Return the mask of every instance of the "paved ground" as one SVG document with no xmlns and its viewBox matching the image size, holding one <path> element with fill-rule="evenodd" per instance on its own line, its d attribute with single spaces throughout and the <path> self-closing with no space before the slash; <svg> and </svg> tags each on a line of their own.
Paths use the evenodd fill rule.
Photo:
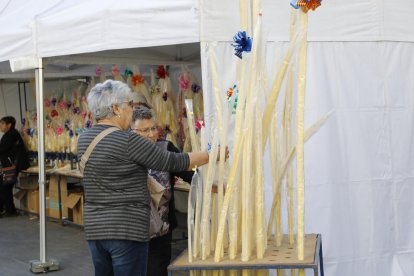
<svg viewBox="0 0 414 276">
<path fill-rule="evenodd" d="M 39 221 L 26 215 L 9 218 L 0 218 L 0 276 L 18 276 L 35 275 L 30 272 L 29 265 L 29 261 L 39 259 Z M 74 226 L 63 226 L 55 222 L 47 222 L 47 257 L 58 260 L 60 264 L 60 270 L 48 273 L 54 275 L 76 276 L 93 275 L 93 267 L 84 236 L 84 232 L 81 228 Z M 173 258 L 175 258 L 183 249 L 187 247 L 187 241 L 181 239 L 185 233 L 185 228 L 183 228 L 185 217 L 184 213 L 178 215 L 180 227 L 174 231 Z M 174 273 L 174 276 L 183 275 L 188 275 L 185 273 Z"/>
</svg>

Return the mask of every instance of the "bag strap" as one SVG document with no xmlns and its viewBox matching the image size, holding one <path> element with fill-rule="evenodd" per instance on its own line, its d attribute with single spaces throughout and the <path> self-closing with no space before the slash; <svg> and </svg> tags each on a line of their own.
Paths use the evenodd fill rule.
<svg viewBox="0 0 414 276">
<path fill-rule="evenodd" d="M 88 147 L 84 154 L 83 154 L 79 163 L 81 173 L 83 174 L 85 167 L 90 155 L 94 149 L 97 144 L 106 136 L 111 133 L 117 130 L 119 130 L 119 128 L 115 127 L 111 127 L 103 131 L 98 135 L 97 135 Z"/>
</svg>

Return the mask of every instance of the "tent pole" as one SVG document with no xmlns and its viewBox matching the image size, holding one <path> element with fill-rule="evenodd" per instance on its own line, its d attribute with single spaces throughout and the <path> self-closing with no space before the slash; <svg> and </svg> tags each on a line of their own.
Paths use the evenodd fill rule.
<svg viewBox="0 0 414 276">
<path fill-rule="evenodd" d="M 38 157 L 39 179 L 39 187 L 40 203 L 39 205 L 40 211 L 39 215 L 40 219 L 40 261 L 45 264 L 46 260 L 46 240 L 45 217 L 45 171 L 44 132 L 44 123 L 43 88 L 43 69 L 42 60 L 43 59 L 39 58 L 39 68 L 35 68 L 36 86 L 36 94 L 37 116 L 38 143 Z"/>
<path fill-rule="evenodd" d="M 38 159 L 39 181 L 39 207 L 40 231 L 40 236 L 39 240 L 40 244 L 40 261 L 30 261 L 31 271 L 35 273 L 41 273 L 59 269 L 59 263 L 55 260 L 46 260 L 46 234 L 45 211 L 45 186 L 46 182 L 45 165 L 44 119 L 44 109 L 43 100 L 44 96 L 43 89 L 44 80 L 43 75 L 43 71 L 42 58 L 38 58 L 38 68 L 35 68 L 36 88 L 37 125 L 38 135 Z"/>
</svg>

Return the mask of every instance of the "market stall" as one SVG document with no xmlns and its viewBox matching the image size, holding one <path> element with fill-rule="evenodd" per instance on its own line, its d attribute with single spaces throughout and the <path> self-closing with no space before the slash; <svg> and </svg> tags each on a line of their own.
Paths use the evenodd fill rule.
<svg viewBox="0 0 414 276">
<path fill-rule="evenodd" d="M 412 250 L 414 245 L 410 238 L 414 224 L 406 219 L 411 216 L 413 187 L 412 176 L 411 132 L 413 125 L 413 102 L 412 57 L 414 33 L 411 27 L 413 6 L 411 2 L 393 1 L 323 1 L 323 7 L 309 17 L 305 125 L 309 125 L 332 109 L 334 113 L 321 129 L 305 146 L 306 212 L 306 232 L 322 233 L 324 238 L 325 268 L 327 274 L 340 275 L 408 275 L 412 268 Z M 90 64 L 98 64 L 100 51 L 115 50 L 108 54 L 122 60 L 122 49 L 186 43 L 201 45 L 202 81 L 203 90 L 210 95 L 203 99 L 207 131 L 214 122 L 216 104 L 212 91 L 213 77 L 209 68 L 211 51 L 217 56 L 221 90 L 225 92 L 235 84 L 235 74 L 238 64 L 231 45 L 234 35 L 241 30 L 238 1 L 203 1 L 199 7 L 191 1 L 135 1 L 134 5 L 107 1 L 45 1 L 44 10 L 35 10 L 35 1 L 22 1 L 17 5 L 2 6 L 2 26 L 18 26 L 16 31 L 1 29 L 0 60 L 4 61 L 13 58 L 35 54 L 48 63 L 60 60 L 76 59 L 80 62 L 89 58 L 95 60 Z M 263 24 L 266 37 L 268 77 L 273 76 L 278 67 L 277 60 L 288 47 L 290 6 L 284 1 L 263 1 Z M 271 190 L 270 173 L 267 173 L 265 182 L 266 212 L 270 214 Z M 152 30 L 144 38 L 137 31 Z M 19 12 L 25 20 L 13 20 Z M 173 60 L 181 58 L 173 49 Z M 166 12 L 165 16 L 153 13 L 149 11 Z M 176 29 L 171 31 L 164 30 L 167 26 Z M 270 166 L 269 156 L 264 166 Z M 113 58 L 109 64 L 119 63 Z M 148 6 L 153 3 L 153 10 Z"/>
</svg>

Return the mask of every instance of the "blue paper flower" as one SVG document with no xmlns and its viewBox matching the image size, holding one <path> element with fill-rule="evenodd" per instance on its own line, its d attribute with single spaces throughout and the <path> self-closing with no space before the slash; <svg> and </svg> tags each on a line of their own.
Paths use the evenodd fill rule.
<svg viewBox="0 0 414 276">
<path fill-rule="evenodd" d="M 235 43 L 231 45 L 234 47 L 235 47 L 235 55 L 241 59 L 242 59 L 242 53 L 245 52 L 250 52 L 252 47 L 252 40 L 249 36 L 248 38 L 247 35 L 245 31 L 242 32 L 238 32 L 233 38 L 234 42 Z"/>
</svg>

